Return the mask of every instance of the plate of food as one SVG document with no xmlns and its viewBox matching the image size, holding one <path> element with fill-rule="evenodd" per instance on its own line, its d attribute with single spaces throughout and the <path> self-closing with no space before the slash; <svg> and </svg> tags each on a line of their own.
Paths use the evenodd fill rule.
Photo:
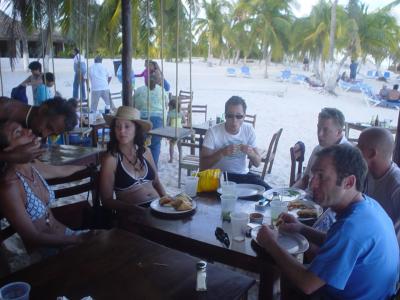
<svg viewBox="0 0 400 300">
<path fill-rule="evenodd" d="M 171 196 L 165 196 L 159 199 L 153 200 L 150 204 L 151 209 L 159 213 L 175 215 L 184 214 L 192 211 L 196 209 L 197 205 L 195 201 L 191 197 L 184 193 L 181 193 L 173 197 Z"/>
<path fill-rule="evenodd" d="M 291 254 L 296 255 L 302 253 L 304 253 L 309 247 L 309 243 L 307 239 L 302 235 L 297 233 L 287 233 L 279 232 L 277 241 L 280 246 L 285 249 Z M 258 243 L 257 238 L 258 232 L 261 227 L 260 225 L 259 227 L 253 228 L 251 232 L 252 239 L 260 246 Z"/>
<path fill-rule="evenodd" d="M 261 186 L 262 185 L 250 184 L 236 184 L 236 186 L 235 187 L 238 198 L 245 197 L 249 197 L 257 195 L 262 195 L 265 191 L 265 187 Z M 222 190 L 221 187 L 217 189 L 218 194 L 222 194 Z"/>
<path fill-rule="evenodd" d="M 268 200 L 272 200 L 273 194 L 274 193 L 276 192 L 280 197 L 281 201 L 291 201 L 304 198 L 306 194 L 307 193 L 303 190 L 296 188 L 276 188 L 265 191 L 262 196 Z"/>
<path fill-rule="evenodd" d="M 323 212 L 323 210 L 321 206 L 312 201 L 303 199 L 297 199 L 299 200 L 294 200 L 289 202 L 287 206 L 289 213 L 293 214 L 296 217 L 301 221 L 305 221 L 315 219 L 319 217 Z"/>
</svg>

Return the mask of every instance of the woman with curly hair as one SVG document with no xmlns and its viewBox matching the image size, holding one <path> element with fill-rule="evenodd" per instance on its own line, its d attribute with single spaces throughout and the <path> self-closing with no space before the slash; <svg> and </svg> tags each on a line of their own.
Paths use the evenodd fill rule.
<svg viewBox="0 0 400 300">
<path fill-rule="evenodd" d="M 157 170 L 150 150 L 144 146 L 145 142 L 144 134 L 150 130 L 152 126 L 150 122 L 140 119 L 140 112 L 135 108 L 126 106 L 122 106 L 118 108 L 116 115 L 106 121 L 110 124 L 110 141 L 107 146 L 107 152 L 104 157 L 101 164 L 100 179 L 100 190 L 102 202 L 107 208 L 114 209 L 121 212 L 128 212 L 135 209 L 135 204 L 140 203 L 166 195 L 164 188 L 159 180 Z M 117 200 L 113 198 L 114 190 Z"/>
</svg>

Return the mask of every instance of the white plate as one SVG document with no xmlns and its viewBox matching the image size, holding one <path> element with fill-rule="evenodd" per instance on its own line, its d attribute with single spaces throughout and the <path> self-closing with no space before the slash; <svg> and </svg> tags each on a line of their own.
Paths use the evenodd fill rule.
<svg viewBox="0 0 400 300">
<path fill-rule="evenodd" d="M 285 249 L 291 254 L 298 255 L 296 254 L 304 253 L 309 247 L 309 243 L 307 239 L 302 235 L 297 233 L 279 233 L 278 238 L 278 243 L 281 247 Z M 258 244 L 257 239 L 257 235 L 260 228 L 260 226 L 251 230 L 251 235 L 254 241 Z"/>
<path fill-rule="evenodd" d="M 304 198 L 306 194 L 307 193 L 303 190 L 296 188 L 276 188 L 265 191 L 262 196 L 268 200 L 271 200 L 274 192 L 276 192 L 281 196 L 281 200 L 284 201 L 291 201 Z"/>
<path fill-rule="evenodd" d="M 309 200 L 301 199 L 301 200 L 299 199 L 295 201 L 299 201 L 305 204 L 307 207 L 308 208 L 316 209 L 318 218 L 323 212 L 323 208 L 321 206 L 314 202 Z M 289 213 L 295 216 L 300 221 L 306 221 L 316 219 L 316 218 L 302 218 L 298 217 L 297 212 L 301 210 L 302 209 L 292 209 L 294 210 L 290 210 Z"/>
<path fill-rule="evenodd" d="M 154 200 L 150 203 L 150 208 L 159 213 L 174 215 L 184 214 L 192 211 L 196 209 L 197 206 L 196 201 L 192 200 L 192 207 L 194 207 L 190 210 L 180 211 L 175 210 L 172 206 L 161 206 L 159 203 L 159 198 L 158 198 Z"/>
<path fill-rule="evenodd" d="M 240 198 L 243 197 L 248 197 L 257 195 L 261 195 L 264 191 L 265 193 L 265 187 L 261 186 L 262 185 L 250 184 L 237 184 L 236 187 L 237 196 Z M 218 188 L 217 191 L 220 194 L 222 194 L 222 192 L 221 188 Z"/>
</svg>

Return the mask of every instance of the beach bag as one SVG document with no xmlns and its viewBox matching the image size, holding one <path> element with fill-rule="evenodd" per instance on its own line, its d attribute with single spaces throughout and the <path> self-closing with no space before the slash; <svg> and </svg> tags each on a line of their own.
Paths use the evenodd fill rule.
<svg viewBox="0 0 400 300">
<path fill-rule="evenodd" d="M 199 172 L 198 172 L 197 176 L 199 177 L 198 187 L 197 188 L 197 192 L 213 192 L 217 190 L 219 186 L 221 171 L 220 169 L 210 169 Z"/>
<path fill-rule="evenodd" d="M 13 88 L 11 92 L 11 98 L 17 100 L 18 100 L 26 104 L 28 104 L 28 99 L 26 93 L 26 87 L 22 85 L 20 85 L 18 86 Z"/>
</svg>

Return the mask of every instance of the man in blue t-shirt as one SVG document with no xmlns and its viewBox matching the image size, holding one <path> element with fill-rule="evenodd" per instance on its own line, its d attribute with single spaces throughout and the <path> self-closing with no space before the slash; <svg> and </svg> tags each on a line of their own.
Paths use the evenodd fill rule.
<svg viewBox="0 0 400 300">
<path fill-rule="evenodd" d="M 308 269 L 277 244 L 277 232 L 264 226 L 260 229 L 257 240 L 274 259 L 289 282 L 307 294 L 311 294 L 317 291 L 329 299 L 386 299 L 394 294 L 396 283 L 398 279 L 399 250 L 392 222 L 381 206 L 374 200 L 361 193 L 367 172 L 367 167 L 358 148 L 347 145 L 335 145 L 324 149 L 316 154 L 317 158 L 312 168 L 311 186 L 315 200 L 325 208 L 330 207 L 336 214 L 336 221 L 326 234 L 300 223 L 292 216 L 288 214 L 281 214 L 282 223 L 278 229 L 303 234 L 312 243 L 317 244 L 320 248 Z M 288 297 L 294 298 L 292 294 Z"/>
</svg>

